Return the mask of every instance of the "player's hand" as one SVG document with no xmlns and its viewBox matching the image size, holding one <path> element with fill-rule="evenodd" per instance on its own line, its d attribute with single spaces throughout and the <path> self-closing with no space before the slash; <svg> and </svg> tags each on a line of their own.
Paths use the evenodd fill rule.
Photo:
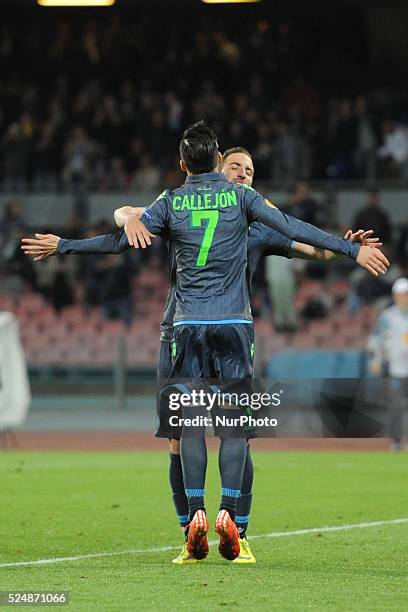
<svg viewBox="0 0 408 612">
<path fill-rule="evenodd" d="M 117 226 L 122 228 L 125 224 L 128 217 L 135 215 L 140 218 L 146 209 L 143 207 L 136 207 L 128 205 L 124 205 L 114 211 L 114 219 Z"/>
<path fill-rule="evenodd" d="M 132 207 L 132 215 L 136 215 L 139 219 L 142 216 L 146 209 L 146 207 Z"/>
<path fill-rule="evenodd" d="M 151 245 L 151 238 L 155 238 L 154 234 L 151 234 L 140 220 L 137 215 L 133 215 L 127 218 L 124 226 L 124 230 L 128 239 L 130 245 L 136 247 L 134 248 L 139 248 L 139 244 L 143 248 Z"/>
<path fill-rule="evenodd" d="M 374 237 L 371 235 L 375 232 L 372 230 L 368 230 L 366 231 L 361 229 L 355 232 L 350 229 L 345 234 L 344 238 L 353 242 L 359 242 L 363 246 L 370 246 L 378 248 L 382 246 L 383 243 L 380 241 L 378 237 Z"/>
<path fill-rule="evenodd" d="M 51 234 L 45 234 L 45 235 L 36 233 L 34 239 L 30 238 L 22 238 L 23 245 L 21 247 L 25 254 L 33 257 L 34 261 L 40 261 L 48 257 L 56 255 L 58 252 L 58 244 L 61 238 L 58 236 Z"/>
<path fill-rule="evenodd" d="M 359 265 L 366 269 L 374 276 L 378 276 L 385 273 L 390 265 L 388 260 L 385 256 L 380 249 L 369 246 L 361 246 L 356 260 Z"/>
</svg>

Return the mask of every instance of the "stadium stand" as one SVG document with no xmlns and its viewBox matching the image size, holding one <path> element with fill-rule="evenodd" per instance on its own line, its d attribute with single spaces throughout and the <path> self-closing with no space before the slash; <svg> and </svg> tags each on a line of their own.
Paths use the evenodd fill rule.
<svg viewBox="0 0 408 612">
<path fill-rule="evenodd" d="M 253 152 L 259 180 L 272 180 L 287 184 L 299 179 L 341 179 L 408 178 L 407 95 L 399 79 L 390 78 L 395 68 L 391 63 L 379 70 L 370 57 L 366 32 L 358 14 L 337 9 L 332 16 L 322 12 L 317 25 L 312 14 L 256 18 L 248 19 L 245 12 L 235 11 L 226 21 L 220 8 L 219 28 L 214 29 L 214 19 L 194 19 L 189 12 L 167 16 L 162 22 L 137 14 L 116 13 L 108 22 L 99 18 L 61 17 L 56 21 L 46 15 L 34 26 L 29 14 L 5 14 L 2 25 L 2 66 L 14 66 L 11 80 L 8 70 L 1 72 L 2 108 L 0 135 L 2 151 L 1 180 L 4 191 L 73 189 L 92 184 L 100 191 L 153 189 L 180 181 L 176 150 L 181 127 L 203 115 L 221 135 L 223 148 L 243 144 Z M 345 48 L 341 32 L 343 22 L 347 30 L 355 32 Z M 38 48 L 47 60 L 47 72 L 37 60 Z M 181 45 L 190 52 L 179 53 Z"/>
<path fill-rule="evenodd" d="M 286 195 L 281 205 L 289 212 L 331 230 L 343 231 L 346 223 L 332 202 L 331 181 L 360 181 L 360 190 L 374 181 L 398 181 L 402 188 L 407 177 L 408 144 L 405 153 L 392 148 L 395 141 L 407 142 L 407 90 L 395 76 L 396 64 L 385 57 L 375 59 L 370 53 L 368 35 L 359 12 L 340 7 L 322 13 L 317 24 L 311 12 L 276 13 L 273 18 L 237 10 L 227 18 L 220 7 L 218 28 L 202 12 L 197 20 L 189 10 L 159 22 L 136 12 L 112 12 L 112 18 L 44 15 L 35 27 L 30 11 L 4 13 L 2 32 L 0 83 L 2 102 L 0 121 L 1 164 L 0 171 L 0 247 L 0 307 L 18 314 L 29 365 L 107 365 L 117 359 L 116 339 L 125 332 L 127 340 L 127 362 L 134 367 L 156 363 L 158 328 L 166 293 L 165 255 L 160 245 L 145 254 L 128 253 L 117 260 L 125 288 L 120 305 L 110 303 L 103 262 L 92 258 L 64 258 L 39 267 L 20 254 L 20 236 L 40 229 L 76 239 L 110 231 L 110 222 L 87 223 L 83 207 L 83 194 L 100 197 L 118 192 L 136 200 L 139 192 L 155 193 L 184 179 L 177 169 L 177 144 L 182 127 L 203 115 L 221 136 L 221 147 L 244 145 L 254 154 L 256 186 L 269 183 Z M 389 273 L 385 282 L 362 278 L 349 266 L 325 268 L 317 263 L 295 268 L 297 287 L 295 305 L 299 318 L 299 328 L 292 334 L 275 332 L 263 265 L 255 278 L 253 304 L 265 364 L 273 353 L 289 347 L 361 349 L 378 309 L 387 302 L 394 273 Z M 386 248 L 393 260 L 395 275 L 407 273 L 407 227 L 401 222 L 398 236 L 388 228 Z M 50 195 L 43 215 L 41 198 L 30 204 L 30 222 L 25 221 L 22 203 L 27 195 L 45 194 Z M 315 199 L 304 182 L 318 179 L 328 186 L 326 199 Z M 66 217 L 60 211 L 72 194 L 81 200 Z M 381 213 L 389 228 L 396 223 L 383 200 Z M 339 31 L 355 31 L 346 47 Z M 47 60 L 47 72 L 38 61 L 38 49 Z M 53 196 L 61 203 L 53 212 Z M 366 218 L 371 219 L 373 208 L 366 208 Z M 179 53 L 181 44 L 189 53 Z"/>
</svg>

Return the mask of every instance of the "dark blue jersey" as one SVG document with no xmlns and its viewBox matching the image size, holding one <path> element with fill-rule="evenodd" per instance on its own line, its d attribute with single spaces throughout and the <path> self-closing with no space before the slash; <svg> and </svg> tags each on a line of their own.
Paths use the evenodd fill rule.
<svg viewBox="0 0 408 612">
<path fill-rule="evenodd" d="M 293 241 L 275 230 L 257 222 L 250 225 L 248 239 L 248 275 L 250 286 L 261 256 L 277 256 L 290 257 L 290 253 Z"/>
<path fill-rule="evenodd" d="M 356 259 L 360 246 L 343 239 L 336 237 L 281 212 L 254 190 L 244 185 L 229 182 L 223 174 L 208 173 L 199 175 L 188 176 L 184 185 L 172 191 L 166 191 L 146 210 L 141 219 L 151 232 L 162 236 L 173 244 L 176 262 L 176 308 L 174 316 L 175 325 L 191 322 L 228 321 L 235 322 L 252 320 L 247 279 L 247 257 L 248 227 L 250 223 L 259 221 L 282 233 L 290 239 L 342 253 Z"/>
<path fill-rule="evenodd" d="M 58 246 L 58 252 L 62 254 L 89 254 L 93 253 L 98 254 L 118 254 L 130 248 L 130 246 L 125 231 L 122 229 L 113 233 L 94 237 L 89 239 L 76 240 L 68 239 L 60 239 Z"/>
<path fill-rule="evenodd" d="M 259 223 L 254 223 L 249 226 L 248 246 L 246 279 L 248 283 L 248 291 L 250 292 L 252 279 L 260 259 L 263 256 L 269 256 L 273 255 L 277 256 L 290 257 L 290 252 L 292 245 L 292 241 L 276 231 Z M 171 341 L 173 333 L 173 324 L 176 305 L 176 263 L 173 245 L 169 243 L 169 268 L 170 286 L 166 302 L 163 320 L 160 325 L 161 333 L 161 340 L 167 341 Z"/>
<path fill-rule="evenodd" d="M 248 261 L 247 278 L 249 285 L 261 257 L 272 255 L 289 257 L 292 241 L 276 231 L 259 223 L 254 223 L 249 227 L 248 248 Z M 61 239 L 58 245 L 58 249 L 61 254 L 120 253 L 130 248 L 129 242 L 123 229 L 114 233 L 81 240 Z M 176 304 L 175 292 L 176 288 L 176 263 L 173 245 L 168 243 L 169 253 L 169 269 L 170 287 L 165 306 L 164 317 L 160 327 L 162 340 L 171 341 L 173 332 L 173 322 Z"/>
</svg>

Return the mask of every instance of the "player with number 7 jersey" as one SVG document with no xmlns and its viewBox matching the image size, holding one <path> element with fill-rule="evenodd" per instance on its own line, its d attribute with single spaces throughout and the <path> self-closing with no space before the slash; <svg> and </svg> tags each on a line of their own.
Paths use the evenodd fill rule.
<svg viewBox="0 0 408 612">
<path fill-rule="evenodd" d="M 177 303 L 174 321 L 175 326 L 192 321 L 203 322 L 228 320 L 247 323 L 252 321 L 246 276 L 248 227 L 253 221 L 259 221 L 277 230 L 291 239 L 345 254 L 356 259 L 360 245 L 330 234 L 281 212 L 257 192 L 248 186 L 229 182 L 222 173 L 213 172 L 187 176 L 185 185 L 173 191 L 165 191 L 142 215 L 141 220 L 150 232 L 166 237 L 173 243 L 177 266 L 177 286 L 176 297 Z"/>
<path fill-rule="evenodd" d="M 253 378 L 253 329 L 247 278 L 247 252 L 248 230 L 250 223 L 260 221 L 296 241 L 331 250 L 356 258 L 359 251 L 359 245 L 331 235 L 281 212 L 257 192 L 241 184 L 229 182 L 224 175 L 216 171 L 221 160 L 216 135 L 206 126 L 199 123 L 185 130 L 180 145 L 181 169 L 188 173 L 185 185 L 172 191 L 166 191 L 142 214 L 141 221 L 151 233 L 161 235 L 171 243 L 176 262 L 176 304 L 172 350 L 172 369 L 170 386 L 182 379 L 196 384 L 214 379 L 231 393 L 235 390 L 229 383 L 236 380 L 239 387 Z M 207 457 L 204 430 L 191 432 L 181 424 L 180 445 L 184 484 L 189 510 L 187 554 L 198 561 L 208 554 L 208 521 L 205 514 L 204 491 Z M 238 531 L 234 521 L 238 499 L 241 493 L 246 447 L 247 431 L 222 431 L 219 458 L 221 481 L 221 501 L 215 527 L 220 539 L 219 554 L 232 561 L 240 552 Z M 193 406 L 190 401 L 188 412 L 191 421 L 205 413 L 205 406 Z M 241 409 L 239 404 L 228 408 Z"/>
</svg>

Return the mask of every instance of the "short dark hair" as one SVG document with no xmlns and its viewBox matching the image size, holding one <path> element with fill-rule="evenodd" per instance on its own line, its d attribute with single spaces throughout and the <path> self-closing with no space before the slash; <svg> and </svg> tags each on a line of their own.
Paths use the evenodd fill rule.
<svg viewBox="0 0 408 612">
<path fill-rule="evenodd" d="M 199 121 L 186 129 L 183 134 L 179 147 L 180 155 L 189 171 L 195 174 L 210 172 L 217 166 L 217 155 L 219 151 L 217 137 L 214 131 L 203 121 Z"/>
<path fill-rule="evenodd" d="M 243 147 L 232 147 L 234 148 L 227 149 L 223 154 L 223 158 L 222 162 L 224 163 L 227 157 L 231 155 L 231 154 L 240 153 L 247 155 L 251 160 L 252 162 L 253 160 L 252 155 L 250 154 L 248 150 Z"/>
</svg>

